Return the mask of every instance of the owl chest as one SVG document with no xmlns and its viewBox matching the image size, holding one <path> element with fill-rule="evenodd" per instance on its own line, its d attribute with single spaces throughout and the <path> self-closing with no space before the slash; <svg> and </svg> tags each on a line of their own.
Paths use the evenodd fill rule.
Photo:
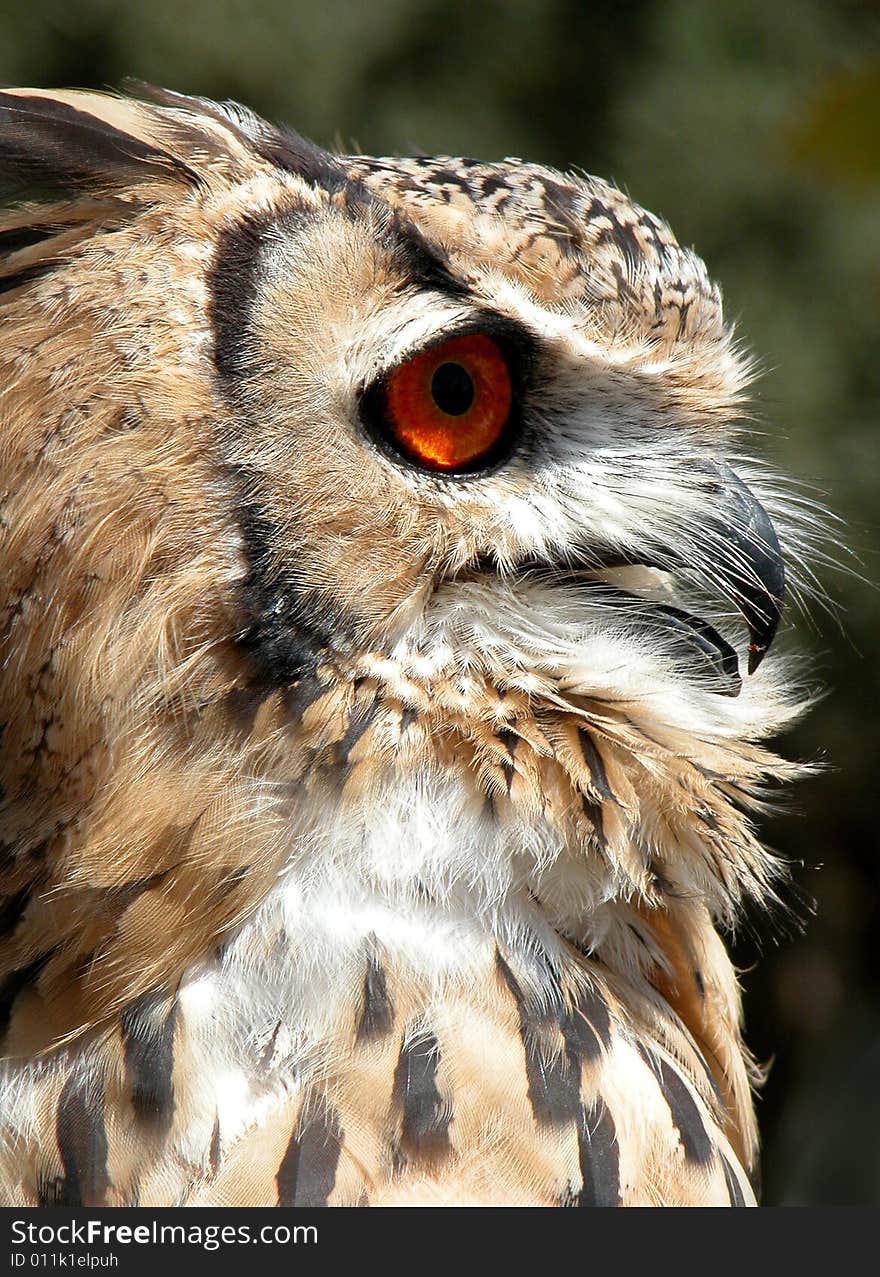
<svg viewBox="0 0 880 1277">
<path fill-rule="evenodd" d="M 530 1205 L 703 1204 L 751 1201 L 751 1190 L 700 1083 L 686 1075 L 649 1035 L 639 1035 L 620 1017 L 600 963 L 589 964 L 588 981 L 561 987 L 565 947 L 516 873 L 499 875 L 500 850 L 488 845 L 492 877 L 440 891 L 442 875 L 431 867 L 456 852 L 444 842 L 414 838 L 429 816 L 417 812 L 404 826 L 411 838 L 392 849 L 396 867 L 411 859 L 417 874 L 390 873 L 387 848 L 365 845 L 365 832 L 344 847 L 330 840 L 301 844 L 264 903 L 212 961 L 185 973 L 170 1016 L 165 1007 L 140 1021 L 136 1033 L 123 1021 L 121 1046 L 112 1059 L 72 1057 L 73 1070 L 33 1079 L 33 1111 L 53 1115 L 52 1130 L 35 1144 L 32 1201 L 54 1184 L 60 1201 L 81 1144 L 69 1144 L 70 1114 L 102 1131 L 102 1166 L 90 1169 L 95 1204 L 309 1205 L 486 1204 Z"/>
<path fill-rule="evenodd" d="M 430 794 L 403 783 L 388 787 L 379 802 L 352 810 L 330 801 L 296 813 L 286 865 L 265 900 L 211 962 L 186 974 L 179 997 L 194 1023 L 208 1020 L 215 1040 L 221 1025 L 233 1051 L 246 1041 L 265 1059 L 279 1066 L 310 1056 L 315 1044 L 335 1035 L 361 1034 L 360 1020 L 378 1016 L 374 1003 L 383 983 L 373 972 L 394 972 L 397 985 L 411 991 L 412 1000 L 430 1002 L 440 991 L 473 989 L 511 938 L 558 964 L 566 945 L 540 906 L 539 893 L 562 894 L 572 877 L 572 858 L 566 855 L 563 840 L 550 825 L 505 827 L 466 799 L 454 782 L 436 786 Z M 582 916 L 589 893 L 586 861 L 580 886 L 572 892 Z"/>
<path fill-rule="evenodd" d="M 252 981 L 239 987 L 208 973 L 182 987 L 176 1043 L 179 1066 L 177 1150 L 163 1165 L 185 1158 L 192 1168 L 182 1192 L 188 1204 L 379 1205 L 421 1204 L 572 1205 L 652 1204 L 656 1199 L 683 1204 L 725 1204 L 752 1199 L 745 1176 L 702 1089 L 648 1038 L 640 1038 L 620 1019 L 599 979 L 567 998 L 556 988 L 538 989 L 532 955 L 496 939 L 490 946 L 463 935 L 460 966 L 428 981 L 373 933 L 358 960 L 340 958 L 336 971 L 314 965 L 285 1003 Z"/>
<path fill-rule="evenodd" d="M 200 1157 L 199 1187 L 188 1190 L 191 1203 L 209 1204 L 246 1198 L 253 1204 L 342 1205 L 449 1204 L 588 1205 L 651 1204 L 656 1197 L 691 1205 L 750 1200 L 748 1183 L 701 1089 L 653 1054 L 658 1043 L 635 1034 L 615 1013 L 600 963 L 591 964 L 589 983 L 565 994 L 559 984 L 567 949 L 513 869 L 506 878 L 499 873 L 500 850 L 484 840 L 493 877 L 439 890 L 451 821 L 427 835 L 428 813 L 413 810 L 394 829 L 387 817 L 343 848 L 327 841 L 294 859 L 265 903 L 212 967 L 190 974 L 179 991 L 178 1049 L 190 1060 L 184 1079 L 199 1079 L 183 1109 L 190 1117 L 183 1137 L 190 1157 Z"/>
</svg>

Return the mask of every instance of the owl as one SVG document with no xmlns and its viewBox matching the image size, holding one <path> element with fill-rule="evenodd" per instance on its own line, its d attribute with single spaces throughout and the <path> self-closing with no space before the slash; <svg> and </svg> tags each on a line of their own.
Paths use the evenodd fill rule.
<svg viewBox="0 0 880 1277">
<path fill-rule="evenodd" d="M 742 1041 L 738 980 L 722 938 L 749 902 L 768 909 L 780 891 L 780 863 L 757 842 L 752 822 L 769 789 L 797 772 L 762 743 L 801 710 L 805 692 L 773 640 L 785 596 L 783 557 L 796 585 L 805 531 L 795 497 L 740 441 L 749 365 L 723 321 L 719 289 L 663 223 L 606 182 L 522 162 L 334 155 L 237 107 L 145 88 L 134 97 L 30 89 L 0 92 L 0 723 L 0 1198 L 13 1205 L 749 1205 L 755 1202 L 754 1065 Z"/>
</svg>

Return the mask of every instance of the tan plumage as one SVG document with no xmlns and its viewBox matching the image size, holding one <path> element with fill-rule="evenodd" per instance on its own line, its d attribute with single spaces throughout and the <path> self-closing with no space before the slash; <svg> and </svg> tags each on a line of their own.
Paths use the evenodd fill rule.
<svg viewBox="0 0 880 1277">
<path fill-rule="evenodd" d="M 796 711 L 797 695 L 777 653 L 742 681 L 731 646 L 691 608 L 729 628 L 718 593 L 744 613 L 757 664 L 776 627 L 782 568 L 766 505 L 785 539 L 797 534 L 778 488 L 736 453 L 730 426 L 746 378 L 701 263 L 657 221 L 608 185 L 514 162 L 335 158 L 238 110 L 162 93 L 147 103 L 92 94 L 16 90 L 0 93 L 0 169 L 17 189 L 0 219 L 0 536 L 3 742 L 0 819 L 1 1193 L 13 1204 L 617 1204 L 747 1203 L 757 1145 L 735 975 L 718 934 L 748 895 L 767 903 L 778 871 L 744 814 L 767 779 L 793 772 L 758 743 Z M 503 453 L 458 475 L 431 472 L 396 451 L 370 408 L 395 367 L 460 332 L 488 332 L 508 359 L 516 398 Z"/>
</svg>

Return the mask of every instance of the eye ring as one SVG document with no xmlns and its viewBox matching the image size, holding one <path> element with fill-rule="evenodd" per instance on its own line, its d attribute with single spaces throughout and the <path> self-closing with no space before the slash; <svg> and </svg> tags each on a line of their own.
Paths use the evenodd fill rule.
<svg viewBox="0 0 880 1277">
<path fill-rule="evenodd" d="M 516 422 L 515 381 L 509 352 L 503 343 L 486 333 L 474 332 L 448 338 L 412 356 L 392 370 L 369 397 L 369 421 L 384 447 L 419 469 L 438 474 L 459 475 L 483 471 L 498 463 L 512 451 Z"/>
</svg>

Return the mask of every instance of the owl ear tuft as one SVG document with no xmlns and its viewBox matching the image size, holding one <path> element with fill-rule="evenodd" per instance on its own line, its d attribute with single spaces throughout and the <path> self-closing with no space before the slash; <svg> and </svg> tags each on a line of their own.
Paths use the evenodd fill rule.
<svg viewBox="0 0 880 1277">
<path fill-rule="evenodd" d="M 192 187 L 211 182 L 211 173 L 229 174 L 245 172 L 257 161 L 267 162 L 333 194 L 352 191 L 352 180 L 336 157 L 290 130 L 276 128 L 235 103 L 217 103 L 135 82 L 126 83 L 130 97 L 83 91 L 24 89 L 0 89 L 0 199 L 36 193 L 38 198 L 63 199 L 85 193 L 112 194 L 141 184 L 174 182 Z"/>
<path fill-rule="evenodd" d="M 138 97 L 203 121 L 209 121 L 248 150 L 279 168 L 331 193 L 352 189 L 352 179 L 336 156 L 286 126 L 280 127 L 270 124 L 248 109 L 234 102 L 219 103 L 198 97 L 191 97 L 134 80 L 126 80 L 125 87 Z"/>
<path fill-rule="evenodd" d="M 14 89 L 0 91 L 0 193 L 7 196 L 29 191 L 49 192 L 52 196 L 79 194 L 88 189 L 111 190 L 150 180 L 200 182 L 195 171 L 166 147 L 152 118 L 159 114 L 131 101 L 99 93 Z"/>
<path fill-rule="evenodd" d="M 351 192 L 355 184 L 335 156 L 288 128 L 267 129 L 263 138 L 254 141 L 255 148 L 262 156 L 280 168 L 296 175 L 308 183 L 319 187 L 331 194 L 342 191 Z"/>
</svg>

